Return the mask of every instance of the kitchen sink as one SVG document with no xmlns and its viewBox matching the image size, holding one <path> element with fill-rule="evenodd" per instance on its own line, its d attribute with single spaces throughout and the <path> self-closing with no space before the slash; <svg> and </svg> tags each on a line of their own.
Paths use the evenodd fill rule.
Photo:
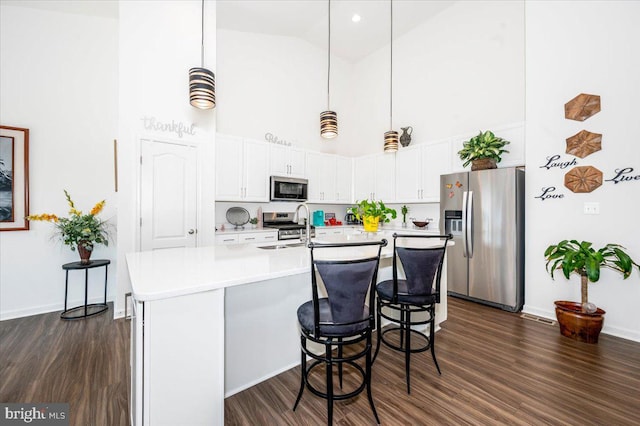
<svg viewBox="0 0 640 426">
<path fill-rule="evenodd" d="M 258 247 L 258 248 L 268 250 L 282 249 L 286 248 L 295 247 L 301 247 L 306 245 L 306 243 L 300 242 L 301 243 L 283 244 L 271 245 Z"/>
</svg>

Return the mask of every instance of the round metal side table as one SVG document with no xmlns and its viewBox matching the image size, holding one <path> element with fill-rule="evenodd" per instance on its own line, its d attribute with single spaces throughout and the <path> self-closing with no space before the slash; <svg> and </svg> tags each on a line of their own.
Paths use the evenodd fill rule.
<svg viewBox="0 0 640 426">
<path fill-rule="evenodd" d="M 79 261 L 65 264 L 62 267 L 66 274 L 65 283 L 65 301 L 64 310 L 60 316 L 62 319 L 69 320 L 82 319 L 99 314 L 108 310 L 107 299 L 107 285 L 108 267 L 110 260 L 100 259 L 102 260 L 92 260 L 87 264 L 83 264 Z M 84 305 L 80 305 L 72 308 L 67 308 L 69 270 L 84 270 L 85 274 L 85 296 Z M 104 292 L 104 303 L 88 304 L 88 273 L 91 268 L 105 267 Z"/>
</svg>

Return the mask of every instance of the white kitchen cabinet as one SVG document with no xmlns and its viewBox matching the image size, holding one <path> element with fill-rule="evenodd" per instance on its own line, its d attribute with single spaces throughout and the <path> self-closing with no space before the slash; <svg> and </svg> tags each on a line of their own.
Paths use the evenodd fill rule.
<svg viewBox="0 0 640 426">
<path fill-rule="evenodd" d="M 344 231 L 343 228 L 339 228 L 328 226 L 330 227 L 316 227 L 315 230 L 315 238 L 320 238 L 330 236 L 340 235 L 344 235 Z"/>
<path fill-rule="evenodd" d="M 217 134 L 216 139 L 216 201 L 246 201 L 269 202 L 269 172 L 268 167 L 269 145 L 263 142 L 231 136 Z"/>
<path fill-rule="evenodd" d="M 364 199 L 377 200 L 381 200 L 386 204 L 395 201 L 395 173 L 396 169 L 395 162 L 395 154 L 381 153 L 377 155 L 361 157 L 354 160 L 354 200 L 359 201 Z"/>
<path fill-rule="evenodd" d="M 349 204 L 353 202 L 352 187 L 353 159 L 346 157 L 336 156 L 336 168 L 335 179 L 336 183 L 335 190 L 335 202 L 338 203 Z"/>
<path fill-rule="evenodd" d="M 450 140 L 428 144 L 424 144 L 400 150 L 396 155 L 396 202 L 438 202 L 440 194 L 440 175 L 451 173 L 451 157 Z"/>
<path fill-rule="evenodd" d="M 276 144 L 270 144 L 270 175 L 291 177 L 306 178 L 306 152 L 300 149 Z"/>
<path fill-rule="evenodd" d="M 219 233 L 215 236 L 215 241 L 216 245 L 250 244 L 260 245 L 277 242 L 278 238 L 277 234 L 277 230 L 269 230 L 271 231 L 241 232 L 226 231 Z"/>
<path fill-rule="evenodd" d="M 336 159 L 334 155 L 315 152 L 307 152 L 306 157 L 306 161 L 309 165 L 307 173 L 308 185 L 308 202 L 314 202 L 333 201 L 334 197 L 336 182 Z"/>
<path fill-rule="evenodd" d="M 135 426 L 188 424 L 193 425 L 223 425 L 224 418 L 224 289 L 214 290 L 156 300 L 140 302 L 135 300 L 132 319 L 131 368 L 132 381 L 131 414 L 131 424 Z"/>
<path fill-rule="evenodd" d="M 217 245 L 238 244 L 239 239 L 238 238 L 238 234 L 228 234 L 224 233 L 226 234 L 217 234 L 215 237 L 215 244 Z"/>
<path fill-rule="evenodd" d="M 351 158 L 315 152 L 307 152 L 307 177 L 309 182 L 308 193 L 308 201 L 312 203 L 351 203 L 352 162 Z"/>
</svg>

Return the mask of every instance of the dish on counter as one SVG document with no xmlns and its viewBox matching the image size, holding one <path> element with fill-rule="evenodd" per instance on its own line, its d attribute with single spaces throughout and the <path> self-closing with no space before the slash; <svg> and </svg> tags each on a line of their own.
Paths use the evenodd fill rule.
<svg viewBox="0 0 640 426">
<path fill-rule="evenodd" d="M 250 219 L 250 215 L 248 211 L 241 207 L 232 207 L 227 210 L 226 214 L 226 218 L 228 222 L 235 226 L 237 229 L 243 226 L 248 223 Z"/>
<path fill-rule="evenodd" d="M 427 221 L 419 221 L 413 220 L 413 224 L 418 227 L 421 228 L 425 227 L 431 222 Z"/>
</svg>

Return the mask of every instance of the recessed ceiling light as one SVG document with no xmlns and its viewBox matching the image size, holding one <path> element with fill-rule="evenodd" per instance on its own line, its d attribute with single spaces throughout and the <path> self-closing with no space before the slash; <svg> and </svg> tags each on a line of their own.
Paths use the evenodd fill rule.
<svg viewBox="0 0 640 426">
<path fill-rule="evenodd" d="M 361 16 L 357 14 L 354 14 L 352 17 L 352 22 L 356 22 L 354 23 L 360 22 L 361 18 Z"/>
</svg>

